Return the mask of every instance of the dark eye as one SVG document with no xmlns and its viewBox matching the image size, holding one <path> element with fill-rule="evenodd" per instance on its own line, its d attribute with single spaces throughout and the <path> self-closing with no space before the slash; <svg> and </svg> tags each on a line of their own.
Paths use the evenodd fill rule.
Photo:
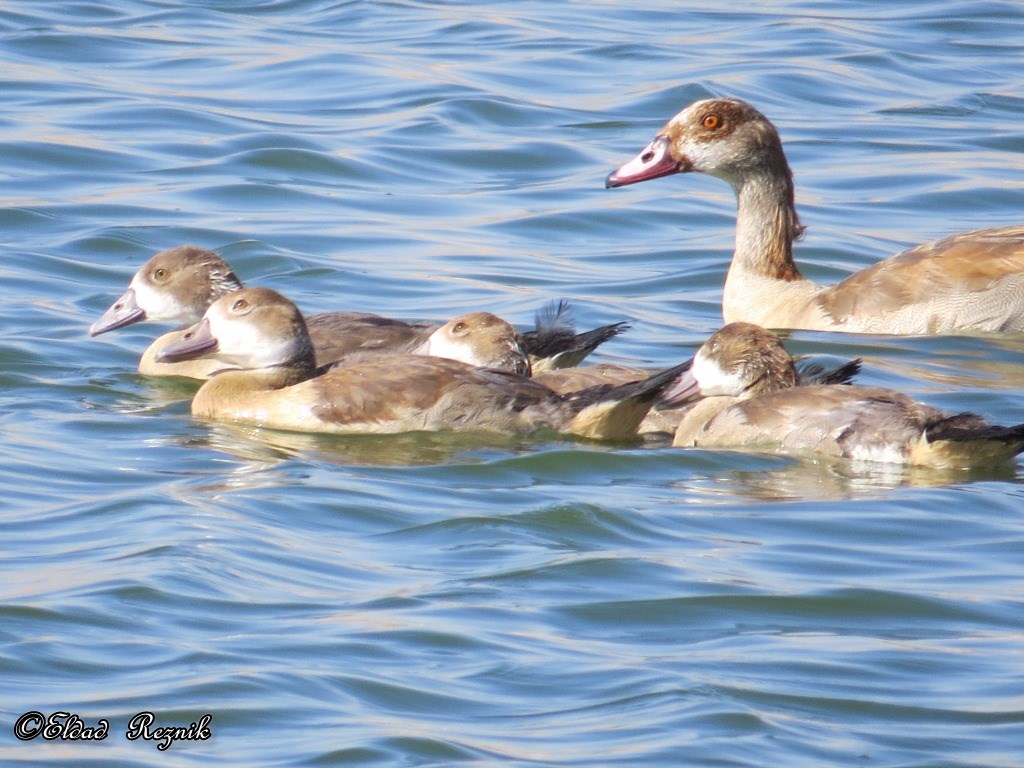
<svg viewBox="0 0 1024 768">
<path fill-rule="evenodd" d="M 452 332 L 457 334 L 463 333 L 467 328 L 466 323 L 461 321 L 456 323 L 453 327 Z"/>
<path fill-rule="evenodd" d="M 169 278 L 169 273 L 167 269 L 163 268 L 156 268 L 152 274 L 154 279 L 160 282 L 164 282 Z"/>
<path fill-rule="evenodd" d="M 243 312 L 247 310 L 250 306 L 247 300 L 243 298 L 239 298 L 241 299 L 236 300 L 232 306 L 232 312 Z"/>
<path fill-rule="evenodd" d="M 701 121 L 701 126 L 707 130 L 716 130 L 720 125 L 720 117 L 716 114 L 708 114 L 703 117 Z"/>
</svg>

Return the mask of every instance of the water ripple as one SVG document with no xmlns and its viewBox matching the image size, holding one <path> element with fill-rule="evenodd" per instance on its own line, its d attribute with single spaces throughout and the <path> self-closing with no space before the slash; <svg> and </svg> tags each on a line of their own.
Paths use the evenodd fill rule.
<svg viewBox="0 0 1024 768">
<path fill-rule="evenodd" d="M 0 742 L 3 764 L 132 766 L 257 765 L 771 765 L 1021 765 L 1021 465 L 962 473 L 896 469 L 720 451 L 676 451 L 657 441 L 624 445 L 466 436 L 326 437 L 206 424 L 187 415 L 194 384 L 138 377 L 137 356 L 160 330 L 144 324 L 89 340 L 86 330 L 155 251 L 187 242 L 218 248 L 246 281 L 281 288 L 307 312 L 357 308 L 405 318 L 442 318 L 485 306 L 525 326 L 548 301 L 570 298 L 580 328 L 629 319 L 633 327 L 594 357 L 657 368 L 684 360 L 720 322 L 720 291 L 733 241 L 734 195 L 721 181 L 687 175 L 608 192 L 602 180 L 690 100 L 726 93 L 753 101 L 780 127 L 796 176 L 798 209 L 810 230 L 795 252 L 807 276 L 830 282 L 914 243 L 969 228 L 1019 223 L 1024 175 L 1022 12 L 1017 2 L 827 3 L 804 0 L 716 9 L 693 3 L 645 9 L 629 3 L 342 3 L 320 0 L 44 4 L 14 0 L 0 8 L 5 44 L 0 280 L 0 478 L 0 727 L 35 709 L 111 720 L 105 742 Z M 791 332 L 788 347 L 826 361 L 864 358 L 863 383 L 896 388 L 950 410 L 975 410 L 1000 423 L 1024 422 L 1020 338 L 894 338 Z M 214 738 L 167 749 L 123 738 L 130 716 L 147 709 L 165 724 L 188 724 L 210 712 Z"/>
</svg>

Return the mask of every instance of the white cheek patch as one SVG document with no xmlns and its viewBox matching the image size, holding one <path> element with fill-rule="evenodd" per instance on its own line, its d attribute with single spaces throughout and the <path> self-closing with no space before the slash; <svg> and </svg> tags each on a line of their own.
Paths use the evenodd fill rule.
<svg viewBox="0 0 1024 768">
<path fill-rule="evenodd" d="M 258 334 L 252 333 L 253 337 L 250 343 L 250 353 L 246 360 L 238 363 L 244 367 L 260 368 L 283 364 L 293 358 L 295 347 L 294 339 L 282 339 L 269 343 L 264 339 L 259 338 Z M 247 331 L 256 331 L 252 327 L 247 327 Z"/>
<path fill-rule="evenodd" d="M 290 340 L 282 340 L 270 343 L 254 324 L 243 320 L 228 320 L 218 315 L 208 314 L 211 333 L 218 343 L 215 357 L 247 369 L 261 368 L 279 364 L 285 361 L 291 345 Z"/>
<path fill-rule="evenodd" d="M 744 383 L 738 374 L 724 371 L 717 362 L 708 358 L 701 349 L 695 357 L 691 369 L 691 374 L 699 384 L 701 394 L 708 397 L 715 396 L 737 396 L 744 390 Z"/>
<path fill-rule="evenodd" d="M 716 177 L 728 183 L 735 188 L 737 180 L 737 175 L 734 170 L 737 165 L 742 166 L 742 162 L 737 163 L 733 161 L 726 147 L 713 143 L 701 143 L 689 142 L 686 147 L 686 152 L 693 170 L 706 173 Z"/>
<path fill-rule="evenodd" d="M 471 344 L 453 341 L 448 333 L 443 328 L 436 331 L 429 337 L 424 354 L 456 360 L 475 366 L 480 365 L 476 351 Z"/>
<path fill-rule="evenodd" d="M 688 142 L 686 147 L 687 155 L 692 165 L 696 168 L 705 168 L 713 159 L 713 155 L 709 150 L 707 144 L 698 144 L 694 142 Z"/>
<path fill-rule="evenodd" d="M 146 313 L 146 319 L 159 322 L 176 322 L 187 323 L 195 322 L 199 320 L 178 304 L 170 294 L 156 289 L 146 280 L 136 275 L 131 281 L 130 286 L 134 291 L 137 306 Z"/>
</svg>

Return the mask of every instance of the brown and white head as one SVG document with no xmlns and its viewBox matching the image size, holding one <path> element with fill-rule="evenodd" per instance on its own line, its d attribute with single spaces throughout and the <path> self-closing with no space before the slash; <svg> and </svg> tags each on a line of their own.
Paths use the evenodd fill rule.
<svg viewBox="0 0 1024 768">
<path fill-rule="evenodd" d="M 749 104 L 738 99 L 714 98 L 695 102 L 670 119 L 658 134 L 636 157 L 613 172 L 606 179 L 606 187 L 618 187 L 677 173 L 700 172 L 722 178 L 738 190 L 749 177 L 761 174 L 777 174 L 782 168 L 788 169 L 777 129 L 765 116 Z"/>
<path fill-rule="evenodd" d="M 186 245 L 159 252 L 136 272 L 127 291 L 89 328 L 92 336 L 143 321 L 172 322 L 182 324 L 197 322 L 209 306 L 219 297 L 242 288 L 242 284 L 228 264 L 213 251 L 195 246 Z"/>
<path fill-rule="evenodd" d="M 315 368 L 314 353 L 305 322 L 298 308 L 289 300 L 274 290 L 263 288 L 246 288 L 221 297 L 210 306 L 201 320 L 182 335 L 180 339 L 164 348 L 157 358 L 162 362 L 173 362 L 200 357 L 212 357 L 239 368 L 251 370 L 285 367 L 299 367 L 310 370 Z"/>
<path fill-rule="evenodd" d="M 745 399 L 796 386 L 798 382 L 798 375 L 793 360 L 774 333 L 751 323 L 736 322 L 727 325 L 715 332 L 699 349 L 688 372 L 682 375 L 677 383 L 663 395 L 663 402 L 679 405 L 704 397 L 722 396 Z"/>
<path fill-rule="evenodd" d="M 530 376 L 530 362 L 522 335 L 511 325 L 495 315 L 485 312 L 474 312 L 457 317 L 439 328 L 416 350 L 417 354 L 428 355 L 458 360 L 477 367 L 490 368 Z"/>
</svg>

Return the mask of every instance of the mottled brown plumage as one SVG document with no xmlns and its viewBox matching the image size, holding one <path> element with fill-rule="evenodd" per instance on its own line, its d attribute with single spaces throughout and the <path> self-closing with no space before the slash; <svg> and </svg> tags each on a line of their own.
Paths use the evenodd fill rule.
<svg viewBox="0 0 1024 768">
<path fill-rule="evenodd" d="M 638 426 L 658 394 L 675 379 L 685 366 L 679 366 L 622 387 L 601 386 L 563 396 L 520 374 L 479 368 L 459 361 L 428 356 L 381 354 L 355 354 L 320 374 L 304 320 L 294 304 L 270 289 L 248 288 L 216 300 L 199 323 L 184 333 L 179 342 L 164 349 L 161 357 L 169 362 L 210 354 L 233 368 L 216 374 L 200 388 L 193 401 L 192 412 L 200 417 L 300 431 L 338 433 L 393 433 L 415 431 L 485 431 L 520 434 L 549 429 L 597 439 L 628 439 L 636 436 Z"/>
<path fill-rule="evenodd" d="M 518 332 L 506 322 L 488 313 L 472 313 L 454 319 L 438 330 L 424 343 L 418 352 L 458 360 L 475 366 L 511 372 L 529 374 L 529 362 L 522 348 Z M 533 375 L 534 380 L 559 393 L 568 394 L 597 386 L 617 386 L 642 380 L 651 375 L 651 371 L 615 364 L 597 364 L 583 367 L 546 371 Z M 785 359 L 760 363 L 768 378 L 766 386 L 780 387 L 811 383 L 846 383 L 858 372 L 860 363 L 855 361 L 835 369 L 811 365 L 807 376 L 801 376 L 784 350 L 779 348 Z M 683 410 L 656 406 L 647 415 L 640 428 L 641 433 L 673 433 L 679 423 Z M 747 340 L 751 356 L 772 355 L 775 349 Z M 755 326 L 749 327 L 758 333 L 769 333 Z M 776 380 L 779 375 L 787 376 L 786 380 Z M 749 366 L 755 365 L 757 361 L 751 360 Z"/>
<path fill-rule="evenodd" d="M 821 385 L 793 386 L 792 362 L 775 335 L 763 329 L 744 323 L 733 323 L 717 331 L 698 351 L 691 369 L 664 396 L 677 403 L 694 403 L 680 421 L 673 445 L 687 447 L 773 450 L 859 460 L 950 468 L 962 468 L 1010 460 L 1024 448 L 1024 426 L 995 427 L 972 413 L 950 415 L 893 390 L 876 387 Z"/>
<path fill-rule="evenodd" d="M 921 245 L 853 274 L 820 295 L 819 303 L 828 316 L 841 325 L 855 323 L 861 317 L 881 317 L 913 307 L 923 307 L 940 301 L 944 311 L 926 313 L 920 332 L 931 334 L 947 332 L 965 324 L 992 331 L 1021 330 L 1024 314 L 1013 311 L 1016 299 L 1019 310 L 1024 291 L 1021 274 L 1024 269 L 1024 225 L 956 234 L 940 240 Z"/>
<path fill-rule="evenodd" d="M 197 322 L 215 299 L 242 288 L 242 284 L 226 262 L 212 251 L 194 246 L 179 246 L 157 254 L 138 270 L 129 288 L 90 329 L 91 336 L 146 320 L 191 324 Z M 409 353 L 418 347 L 440 324 L 433 322 L 409 322 L 361 312 L 340 311 L 315 314 L 306 318 L 318 365 L 329 365 L 357 352 Z M 538 370 L 575 365 L 600 344 L 624 330 L 625 323 L 618 323 L 577 334 L 568 320 L 567 309 L 563 302 L 553 313 L 539 316 L 536 328 L 523 334 L 523 344 Z M 163 335 L 147 349 L 140 360 L 139 371 L 147 375 L 166 376 L 173 375 L 204 379 L 224 366 L 214 361 L 160 362 L 160 351 L 180 338 L 180 330 Z"/>
</svg>

